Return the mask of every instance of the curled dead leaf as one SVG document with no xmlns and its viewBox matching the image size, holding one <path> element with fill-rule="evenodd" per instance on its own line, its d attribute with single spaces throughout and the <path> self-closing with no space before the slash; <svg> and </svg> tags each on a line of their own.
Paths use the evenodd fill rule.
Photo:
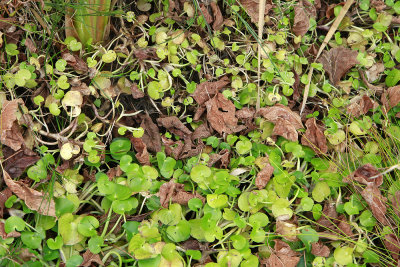
<svg viewBox="0 0 400 267">
<path fill-rule="evenodd" d="M 297 234 L 298 236 L 299 232 L 297 229 L 297 225 L 295 224 L 284 221 L 279 220 L 277 221 L 276 222 L 276 234 L 280 235 L 281 236 L 285 239 L 291 242 L 293 242 L 298 241 Z"/>
<path fill-rule="evenodd" d="M 213 18 L 208 11 L 208 8 L 203 4 L 201 4 L 200 7 L 201 14 L 204 18 L 207 23 L 207 24 L 211 24 L 213 22 Z"/>
<path fill-rule="evenodd" d="M 313 149 L 315 153 L 320 154 L 326 154 L 328 150 L 326 137 L 325 136 L 323 130 L 321 126 L 317 125 L 316 120 L 315 118 L 309 118 L 306 122 L 305 124 L 307 128 L 307 129 L 301 140 L 302 144 L 309 147 Z"/>
<path fill-rule="evenodd" d="M 400 245 L 400 243 L 398 237 L 394 234 L 386 234 L 384 238 L 384 244 L 386 247 L 390 252 L 392 256 L 395 260 L 399 259 Z"/>
<path fill-rule="evenodd" d="M 291 249 L 289 245 L 283 241 L 278 239 L 274 239 L 275 244 L 274 249 L 272 253 L 269 258 L 265 261 L 266 266 L 269 267 L 296 267 L 298 263 L 300 260 L 297 253 Z"/>
<path fill-rule="evenodd" d="M 40 158 L 36 153 L 31 150 L 27 148 L 22 148 L 16 152 L 7 146 L 3 146 L 2 150 L 4 159 L 3 162 L 4 170 L 9 174 L 11 178 L 16 178 L 20 176 L 24 172 L 26 168 L 32 165 L 37 162 Z"/>
<path fill-rule="evenodd" d="M 15 151 L 19 150 L 24 144 L 24 140 L 21 129 L 18 123 L 16 115 L 19 113 L 19 105 L 25 105 L 21 98 L 15 100 L 9 101 L 5 100 L 2 107 L 0 118 L 0 141 L 3 145 L 7 145 Z"/>
<path fill-rule="evenodd" d="M 319 241 L 320 242 L 316 242 L 312 243 L 312 247 L 311 252 L 314 256 L 325 257 L 329 257 L 330 253 L 329 247 L 325 245 L 321 242 Z"/>
<path fill-rule="evenodd" d="M 377 186 L 373 184 L 368 184 L 366 188 L 361 192 L 361 194 L 371 209 L 372 212 L 374 216 L 378 221 L 384 225 L 388 225 L 389 224 L 385 216 L 387 209 L 386 205 L 387 199 L 386 197 L 382 196 L 381 192 Z"/>
<path fill-rule="evenodd" d="M 310 20 L 302 4 L 299 4 L 294 7 L 294 20 L 292 28 L 293 33 L 297 36 L 302 36 L 308 31 L 310 24 L 309 20 Z"/>
<path fill-rule="evenodd" d="M 148 150 L 152 152 L 157 152 L 161 151 L 161 139 L 159 130 L 157 126 L 152 120 L 148 114 L 144 114 L 139 117 L 141 121 L 141 125 L 139 126 L 144 129 L 144 133 L 142 137 L 143 142 L 146 144 Z"/>
<path fill-rule="evenodd" d="M 19 232 L 15 231 L 13 231 L 7 234 L 5 231 L 4 224 L 4 222 L 0 222 L 0 237 L 4 240 L 8 238 L 16 237 L 20 237 L 22 235 Z"/>
<path fill-rule="evenodd" d="M 357 99 L 354 102 L 347 106 L 347 113 L 355 117 L 358 117 L 367 113 L 370 109 L 374 109 L 378 107 L 380 105 L 374 101 L 369 97 L 367 95 L 363 95 L 363 96 Z"/>
<path fill-rule="evenodd" d="M 36 211 L 40 214 L 49 216 L 56 217 L 55 210 L 55 203 L 53 199 L 48 199 L 51 197 L 43 193 L 30 188 L 26 185 L 20 181 L 16 181 L 12 180 L 8 173 L 3 170 L 3 178 L 5 182 L 12 192 L 19 198 L 24 201 L 27 207 L 32 210 Z"/>
<path fill-rule="evenodd" d="M 220 30 L 223 25 L 223 17 L 220 9 L 216 2 L 211 2 L 210 5 L 213 12 L 214 19 L 213 28 L 215 30 Z"/>
<path fill-rule="evenodd" d="M 230 79 L 226 76 L 223 76 L 221 79 L 215 82 L 204 82 L 197 85 L 195 92 L 191 95 L 200 106 L 216 95 L 219 91 L 220 90 L 230 83 Z"/>
<path fill-rule="evenodd" d="M 207 117 L 208 121 L 213 129 L 217 131 L 220 134 L 225 133 L 229 134 L 235 132 L 240 131 L 237 124 L 238 120 L 235 115 L 235 111 L 236 109 L 233 103 L 218 92 L 213 98 L 209 100 L 205 103 L 207 110 Z"/>
<path fill-rule="evenodd" d="M 88 70 L 88 66 L 86 62 L 81 58 L 77 55 L 66 52 L 63 52 L 62 54 L 62 58 L 67 61 L 67 64 L 71 66 L 74 70 L 80 73 L 86 73 Z"/>
<path fill-rule="evenodd" d="M 12 196 L 12 191 L 8 188 L 7 188 L 0 192 L 0 218 L 3 218 L 5 207 L 5 203 L 8 199 L 8 198 Z"/>
<path fill-rule="evenodd" d="M 385 108 L 386 113 L 387 112 L 398 104 L 400 103 L 400 85 L 392 87 L 389 88 L 382 94 L 381 101 Z"/>
<path fill-rule="evenodd" d="M 142 165 L 146 165 L 150 166 L 150 159 L 149 154 L 147 150 L 147 146 L 146 145 L 141 138 L 139 138 L 131 137 L 130 139 L 136 152 L 136 157 L 140 164 L 141 163 Z"/>
<path fill-rule="evenodd" d="M 186 192 L 184 189 L 184 185 L 182 184 L 176 183 L 172 180 L 168 182 L 161 185 L 159 192 L 160 201 L 161 205 L 165 208 L 169 208 L 168 207 L 170 201 L 173 203 L 177 203 L 181 205 L 187 205 L 188 201 L 193 198 L 199 198 L 203 203 L 205 202 L 205 198 L 200 195 L 199 193 L 195 192 L 196 193 Z"/>
<path fill-rule="evenodd" d="M 257 175 L 255 180 L 255 184 L 258 189 L 264 189 L 265 187 L 268 183 L 274 171 L 274 168 L 268 162 L 267 164 Z"/>
<path fill-rule="evenodd" d="M 169 116 L 171 117 L 158 118 L 157 121 L 159 125 L 165 128 L 172 133 L 182 138 L 187 138 L 185 137 L 191 136 L 192 132 L 180 121 L 178 117 L 174 116 Z"/>
<path fill-rule="evenodd" d="M 357 60 L 358 52 L 350 49 L 341 47 L 336 47 L 338 48 L 333 48 L 328 51 L 325 51 L 318 60 L 319 62 L 323 64 L 324 70 L 328 73 L 330 80 L 333 84 L 333 85 L 337 86 L 341 79 L 348 71 L 350 69 L 360 62 Z"/>
<path fill-rule="evenodd" d="M 132 83 L 131 88 L 130 86 L 132 97 L 135 99 L 143 98 L 145 96 L 144 92 L 139 89 L 136 83 Z"/>
<path fill-rule="evenodd" d="M 278 119 L 275 124 L 272 134 L 281 136 L 288 140 L 290 140 L 296 142 L 298 139 L 298 134 L 296 129 L 289 121 L 282 119 Z"/>
<path fill-rule="evenodd" d="M 258 24 L 259 12 L 259 4 L 260 6 L 259 0 L 239 0 L 240 3 L 244 8 L 251 19 L 252 22 L 256 24 Z M 272 1 L 268 0 L 265 5 L 265 9 L 264 14 L 267 15 L 269 11 L 273 8 Z"/>
<path fill-rule="evenodd" d="M 218 163 L 220 163 L 218 167 L 219 167 L 220 169 L 227 168 L 229 163 L 229 150 L 225 149 L 223 149 L 217 154 L 215 153 L 209 154 L 210 159 L 209 160 L 207 165 L 210 167 L 215 165 Z"/>
<path fill-rule="evenodd" d="M 344 177 L 343 182 L 347 182 L 348 183 L 352 182 L 352 180 L 354 180 L 362 184 L 367 185 L 371 184 L 378 187 L 379 186 L 383 183 L 383 176 L 378 174 L 380 174 L 380 173 L 372 164 L 368 163 L 360 167 L 352 174 L 350 176 Z M 373 177 L 376 176 L 379 175 L 378 177 L 372 179 L 369 177 Z"/>
<path fill-rule="evenodd" d="M 195 129 L 191 137 L 191 140 L 194 141 L 198 139 L 206 138 L 212 135 L 211 132 L 211 131 L 208 127 L 206 123 L 203 123 Z"/>
<path fill-rule="evenodd" d="M 384 64 L 380 62 L 375 64 L 372 67 L 365 71 L 366 76 L 368 81 L 369 82 L 371 83 L 375 81 L 379 78 L 381 73 L 385 70 Z"/>
<path fill-rule="evenodd" d="M 83 262 L 81 264 L 81 266 L 86 267 L 93 266 L 94 264 L 98 264 L 95 266 L 104 266 L 104 264 L 101 259 L 99 255 L 100 254 L 93 254 L 90 250 L 86 250 L 86 251 L 82 256 L 83 258 Z"/>
<path fill-rule="evenodd" d="M 285 120 L 289 122 L 293 125 L 296 130 L 302 128 L 304 128 L 303 127 L 300 116 L 296 113 L 290 110 L 290 108 L 280 104 L 276 104 L 276 105 L 271 107 L 261 108 L 258 112 L 259 115 L 263 116 L 266 120 L 276 124 L 279 120 L 280 119 Z"/>
</svg>

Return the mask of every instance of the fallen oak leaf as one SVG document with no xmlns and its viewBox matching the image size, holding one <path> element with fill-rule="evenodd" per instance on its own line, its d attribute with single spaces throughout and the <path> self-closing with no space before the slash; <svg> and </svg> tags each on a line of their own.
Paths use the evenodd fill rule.
<svg viewBox="0 0 400 267">
<path fill-rule="evenodd" d="M 316 120 L 315 118 L 309 118 L 306 122 L 305 124 L 307 128 L 306 133 L 302 136 L 301 143 L 304 145 L 309 147 L 313 149 L 316 154 L 326 154 L 328 150 L 326 137 L 325 136 L 323 130 L 321 126 L 317 125 Z"/>
<path fill-rule="evenodd" d="M 357 51 L 346 48 L 340 47 L 336 47 L 338 48 L 333 48 L 328 51 L 325 51 L 318 60 L 318 62 L 322 63 L 325 71 L 328 73 L 330 80 L 333 84 L 333 85 L 337 86 L 341 79 L 351 68 L 357 64 L 360 64 L 357 59 L 358 53 Z"/>
<path fill-rule="evenodd" d="M 47 199 L 51 196 L 47 196 L 43 193 L 30 188 L 20 181 L 16 181 L 12 180 L 8 173 L 3 169 L 3 178 L 8 187 L 17 197 L 24 201 L 27 207 L 32 210 L 36 211 L 40 214 L 48 216 L 57 217 L 55 213 L 55 203 L 53 199 Z"/>
</svg>

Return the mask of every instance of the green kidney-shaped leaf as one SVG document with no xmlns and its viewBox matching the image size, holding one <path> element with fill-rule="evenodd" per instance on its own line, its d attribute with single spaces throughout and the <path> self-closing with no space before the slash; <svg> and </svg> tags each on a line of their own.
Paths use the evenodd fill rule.
<svg viewBox="0 0 400 267">
<path fill-rule="evenodd" d="M 172 241 L 177 242 L 181 242 L 187 240 L 190 236 L 191 229 L 190 224 L 189 222 L 185 220 L 181 220 L 176 226 L 168 226 L 167 231 L 168 236 Z"/>
</svg>

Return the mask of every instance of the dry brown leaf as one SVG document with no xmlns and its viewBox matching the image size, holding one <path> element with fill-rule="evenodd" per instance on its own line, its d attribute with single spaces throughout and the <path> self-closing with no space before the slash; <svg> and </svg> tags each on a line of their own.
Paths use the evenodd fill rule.
<svg viewBox="0 0 400 267">
<path fill-rule="evenodd" d="M 141 122 L 142 120 L 140 127 L 144 128 L 144 133 L 142 137 L 143 142 L 146 144 L 148 150 L 152 152 L 157 152 L 161 151 L 161 139 L 158 127 L 157 126 L 152 120 L 148 114 L 147 114 L 140 116 Z"/>
<path fill-rule="evenodd" d="M 355 117 L 358 117 L 367 113 L 370 109 L 374 109 L 378 107 L 380 105 L 374 101 L 369 97 L 366 95 L 361 96 L 363 97 L 356 99 L 358 100 L 354 102 L 347 106 L 347 113 Z"/>
<path fill-rule="evenodd" d="M 182 151 L 179 157 L 179 159 L 183 159 L 188 158 L 195 156 L 196 156 L 201 153 L 201 152 L 204 147 L 204 145 L 201 140 L 196 144 L 193 143 L 190 138 L 185 138 L 184 141 L 184 145 L 182 149 Z"/>
<path fill-rule="evenodd" d="M 12 193 L 10 189 L 8 188 L 7 188 L 0 192 L 0 219 L 2 219 L 4 214 L 5 207 L 5 203 L 8 199 L 8 198 L 12 196 Z"/>
<path fill-rule="evenodd" d="M 3 162 L 4 170 L 9 174 L 11 178 L 16 178 L 20 176 L 24 172 L 26 168 L 32 165 L 37 162 L 40 158 L 36 153 L 31 150 L 27 148 L 22 148 L 16 152 L 10 148 L 5 145 L 2 149 L 4 159 Z"/>
<path fill-rule="evenodd" d="M 108 173 L 106 173 L 110 180 L 110 181 L 114 179 L 116 177 L 122 176 L 123 172 L 120 167 L 118 164 L 118 166 L 111 168 L 106 172 Z"/>
<path fill-rule="evenodd" d="M 138 88 L 136 83 L 132 83 L 131 88 L 130 86 L 132 97 L 135 99 L 143 98 L 145 95 L 143 91 L 142 91 Z"/>
<path fill-rule="evenodd" d="M 220 165 L 218 166 L 220 169 L 227 168 L 227 167 L 229 163 L 229 150 L 225 149 L 223 149 L 217 154 L 215 153 L 209 154 L 210 159 L 209 160 L 207 164 L 210 167 L 216 165 L 216 163 L 220 162 Z"/>
<path fill-rule="evenodd" d="M 104 266 L 104 264 L 101 259 L 99 255 L 100 254 L 93 254 L 90 250 L 86 250 L 86 252 L 82 255 L 83 259 L 83 261 L 81 264 L 81 266 L 86 267 L 93 266 L 91 265 L 100 266 Z"/>
<path fill-rule="evenodd" d="M 208 11 L 208 9 L 204 4 L 200 4 L 200 13 L 204 18 L 207 23 L 207 24 L 211 24 L 213 22 L 213 18 Z"/>
<path fill-rule="evenodd" d="M 184 145 L 184 144 L 181 140 L 175 141 L 172 140 L 167 138 L 164 136 L 161 137 L 163 143 L 165 147 L 165 151 L 167 155 L 172 157 L 175 159 L 179 159 L 179 157 L 182 152 Z"/>
<path fill-rule="evenodd" d="M 281 136 L 288 140 L 290 140 L 296 142 L 298 139 L 298 134 L 296 130 L 295 126 L 288 121 L 283 119 L 277 119 L 275 123 L 272 134 Z"/>
<path fill-rule="evenodd" d="M 369 82 L 371 83 L 375 81 L 379 78 L 381 73 L 385 70 L 384 64 L 379 62 L 379 63 L 374 64 L 372 67 L 365 71 L 366 76 L 368 81 Z"/>
<path fill-rule="evenodd" d="M 257 175 L 255 180 L 255 184 L 258 189 L 264 189 L 267 184 L 269 181 L 274 171 L 274 169 L 271 164 L 267 163 L 267 164 Z"/>
<path fill-rule="evenodd" d="M 191 137 L 191 140 L 194 141 L 198 139 L 206 138 L 212 135 L 211 132 L 211 131 L 208 127 L 206 123 L 203 123 L 195 129 Z"/>
<path fill-rule="evenodd" d="M 348 183 L 353 181 L 351 180 L 354 180 L 362 184 L 367 185 L 371 184 L 377 187 L 381 185 L 383 182 L 383 176 L 378 174 L 380 174 L 380 173 L 372 164 L 368 163 L 360 167 L 352 174 L 350 176 L 344 177 L 343 182 L 347 182 Z M 375 176 L 380 175 L 378 177 L 371 179 L 369 178 Z"/>
<path fill-rule="evenodd" d="M 243 108 L 237 111 L 236 112 L 236 116 L 237 118 L 242 120 L 245 119 L 250 119 L 254 118 L 255 114 L 255 110 L 254 108 L 244 107 Z"/>
<path fill-rule="evenodd" d="M 211 4 L 210 5 L 213 12 L 214 19 L 213 28 L 215 30 L 220 30 L 223 25 L 223 17 L 220 9 L 216 2 L 211 2 Z"/>
<path fill-rule="evenodd" d="M 220 134 L 226 133 L 229 134 L 237 131 L 238 129 L 237 124 L 238 120 L 235 115 L 235 111 L 236 109 L 233 103 L 221 94 L 217 93 L 214 98 L 211 99 L 205 103 L 207 110 L 207 119 L 213 129 L 217 131 Z"/>
<path fill-rule="evenodd" d="M 337 226 L 338 230 L 336 230 L 337 233 L 343 236 L 353 236 L 352 228 L 351 227 L 350 222 L 348 222 L 346 217 L 344 215 L 340 215 L 337 220 L 338 221 Z"/>
<path fill-rule="evenodd" d="M 400 85 L 392 87 L 389 88 L 382 94 L 381 101 L 385 108 L 386 113 L 387 112 L 394 107 L 400 103 Z"/>
<path fill-rule="evenodd" d="M 35 43 L 28 37 L 25 40 L 25 45 L 31 53 L 35 53 L 37 52 L 37 48 Z"/>
<path fill-rule="evenodd" d="M 323 129 L 321 126 L 317 125 L 316 120 L 315 118 L 309 118 L 306 122 L 305 124 L 307 128 L 307 129 L 301 140 L 302 144 L 309 147 L 313 149 L 316 154 L 326 154 L 328 150 L 326 138 L 324 134 Z"/>
<path fill-rule="evenodd" d="M 18 105 L 24 105 L 22 99 L 19 99 L 10 101 L 5 100 L 2 107 L 0 118 L 0 141 L 3 145 L 7 145 L 15 151 L 20 150 L 24 143 L 24 139 L 19 125 L 18 124 L 16 115 L 19 110 Z"/>
<path fill-rule="evenodd" d="M 13 231 L 7 234 L 5 231 L 4 224 L 4 222 L 0 222 L 0 236 L 3 240 L 8 238 L 15 237 L 19 237 L 22 235 L 19 232 L 15 231 Z"/>
<path fill-rule="evenodd" d="M 359 61 L 357 59 L 358 52 L 350 49 L 341 47 L 336 47 L 338 48 L 333 48 L 328 51 L 325 51 L 318 60 L 321 64 L 322 63 L 325 70 L 329 75 L 330 80 L 333 84 L 333 85 L 337 86 L 341 79 L 348 71 L 350 69 L 357 64 L 359 64 Z"/>
<path fill-rule="evenodd" d="M 240 0 L 239 2 L 244 8 L 251 19 L 252 22 L 256 24 L 258 24 L 259 14 L 259 0 Z M 265 5 L 265 10 L 264 14 L 267 15 L 269 11 L 273 8 L 272 1 L 268 0 Z"/>
<path fill-rule="evenodd" d="M 361 194 L 371 209 L 372 212 L 375 218 L 381 223 L 388 226 L 388 222 L 385 216 L 387 208 L 385 203 L 387 202 L 387 198 L 383 196 L 382 196 L 381 192 L 377 186 L 373 184 L 368 184 L 366 188 L 361 192 Z"/>
<path fill-rule="evenodd" d="M 158 125 L 163 127 L 165 128 L 172 133 L 182 138 L 186 138 L 190 136 L 191 136 L 192 132 L 180 121 L 178 117 L 174 116 L 170 116 L 170 117 L 159 118 L 157 119 Z"/>
<path fill-rule="evenodd" d="M 149 154 L 147 150 L 147 146 L 146 145 L 141 138 L 130 137 L 131 143 L 132 141 L 133 146 L 136 151 L 136 155 L 135 155 L 137 159 L 142 165 L 146 165 L 150 166 L 150 159 Z"/>
<path fill-rule="evenodd" d="M 158 57 L 154 48 L 147 48 L 145 49 L 135 49 L 134 52 L 134 56 L 141 61 L 149 59 L 157 59 Z"/>
<path fill-rule="evenodd" d="M 62 54 L 62 58 L 67 61 L 68 65 L 69 65 L 76 71 L 82 73 L 87 73 L 88 71 L 88 66 L 86 62 L 81 58 L 77 55 L 66 52 L 63 52 Z"/>
<path fill-rule="evenodd" d="M 325 257 L 329 257 L 330 253 L 328 246 L 324 245 L 321 241 L 312 243 L 312 247 L 311 252 L 314 256 Z"/>
<path fill-rule="evenodd" d="M 384 1 L 380 0 L 371 0 L 371 8 L 375 8 L 377 12 L 380 12 L 386 8 L 386 5 Z"/>
<path fill-rule="evenodd" d="M 297 36 L 303 36 L 308 30 L 310 25 L 309 21 L 310 19 L 305 10 L 302 4 L 299 4 L 294 7 L 294 20 L 292 28 L 293 33 Z"/>
<path fill-rule="evenodd" d="M 276 222 L 276 234 L 280 235 L 281 236 L 285 239 L 292 242 L 298 241 L 297 234 L 298 236 L 299 232 L 297 229 L 297 225 L 289 222 L 278 220 Z"/>
<path fill-rule="evenodd" d="M 266 261 L 265 263 L 267 267 L 296 267 L 300 259 L 297 255 L 299 255 L 291 249 L 289 245 L 281 240 L 277 239 L 274 240 L 275 243 L 274 250 L 271 255 Z"/>
<path fill-rule="evenodd" d="M 289 122 L 294 126 L 296 130 L 302 128 L 304 128 L 303 127 L 300 116 L 296 113 L 290 110 L 290 108 L 280 104 L 276 104 L 276 105 L 271 107 L 261 108 L 258 113 L 258 114 L 263 116 L 266 120 L 276 124 L 277 123 L 279 119 L 285 120 Z"/>
<path fill-rule="evenodd" d="M 392 196 L 391 201 L 393 210 L 396 215 L 400 217 L 400 191 L 396 191 L 394 196 Z"/>
<path fill-rule="evenodd" d="M 322 218 L 318 219 L 317 224 L 318 225 L 322 226 L 323 230 L 327 228 L 332 230 L 336 230 L 335 224 L 337 221 L 337 217 L 338 217 L 334 203 L 325 202 L 321 217 Z"/>
<path fill-rule="evenodd" d="M 386 234 L 384 240 L 384 244 L 389 251 L 390 251 L 392 256 L 395 260 L 399 259 L 400 245 L 400 244 L 399 240 L 396 235 L 392 234 Z"/>
<path fill-rule="evenodd" d="M 190 192 L 186 192 L 184 189 L 184 185 L 182 184 L 176 183 L 172 180 L 168 182 L 161 185 L 159 192 L 160 201 L 161 205 L 165 208 L 168 208 L 170 200 L 173 203 L 177 203 L 181 205 L 187 205 L 188 201 L 193 198 L 199 198 L 203 203 L 205 202 L 205 198 L 198 193 L 196 191 L 194 194 Z"/>
<path fill-rule="evenodd" d="M 3 170 L 3 178 L 5 182 L 12 192 L 19 198 L 24 201 L 27 207 L 32 210 L 36 211 L 40 214 L 49 216 L 56 217 L 55 210 L 55 204 L 53 199 L 49 200 L 50 196 L 46 195 L 42 192 L 37 191 L 29 187 L 20 181 L 16 181 L 12 180 L 8 173 Z"/>
<path fill-rule="evenodd" d="M 192 96 L 195 100 L 200 106 L 202 105 L 216 95 L 219 91 L 220 90 L 230 83 L 230 80 L 226 75 L 219 80 L 215 82 L 205 82 L 198 84 L 195 91 L 192 95 Z"/>
</svg>

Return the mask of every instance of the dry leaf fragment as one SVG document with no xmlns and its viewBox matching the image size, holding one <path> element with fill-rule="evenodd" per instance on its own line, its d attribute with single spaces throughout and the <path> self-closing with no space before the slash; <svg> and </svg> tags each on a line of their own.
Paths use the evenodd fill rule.
<svg viewBox="0 0 400 267">
<path fill-rule="evenodd" d="M 330 253 L 328 246 L 324 245 L 321 241 L 312 243 L 312 246 L 311 253 L 316 256 L 323 257 L 329 257 Z"/>
<path fill-rule="evenodd" d="M 375 218 L 381 223 L 388 226 L 388 222 L 385 216 L 387 208 L 385 204 L 387 202 L 387 198 L 383 196 L 382 196 L 381 192 L 377 186 L 373 184 L 368 184 L 366 188 L 361 192 L 361 194 L 371 209 L 372 212 Z"/>
<path fill-rule="evenodd" d="M 357 64 L 359 64 L 359 61 L 357 59 L 358 52 L 350 49 L 341 47 L 336 47 L 338 48 L 333 48 L 328 51 L 325 51 L 318 60 L 321 64 L 322 63 L 325 70 L 329 75 L 330 80 L 333 84 L 333 85 L 337 86 L 340 80 L 348 71 L 350 69 Z"/>
<path fill-rule="evenodd" d="M 192 95 L 196 102 L 200 105 L 204 104 L 207 101 L 216 95 L 219 91 L 220 90 L 230 83 L 230 80 L 226 75 L 219 80 L 215 82 L 204 82 L 197 85 L 195 91 Z"/>
<path fill-rule="evenodd" d="M 5 171 L 9 174 L 11 178 L 16 178 L 20 176 L 24 172 L 26 168 L 32 165 L 37 162 L 40 158 L 36 153 L 31 150 L 27 148 L 22 148 L 16 152 L 7 146 L 3 146 L 2 150 L 4 158 L 3 165 Z"/>
<path fill-rule="evenodd" d="M 399 240 L 395 234 L 389 234 L 385 235 L 384 243 L 387 249 L 391 252 L 391 256 L 395 259 L 399 259 L 400 245 L 400 244 Z"/>
<path fill-rule="evenodd" d="M 235 115 L 235 111 L 236 109 L 233 103 L 218 92 L 214 97 L 205 103 L 207 110 L 207 119 L 213 129 L 217 131 L 220 134 L 225 133 L 229 134 L 234 132 L 238 130 L 237 125 L 238 120 Z"/>
<path fill-rule="evenodd" d="M 208 128 L 206 123 L 203 123 L 195 129 L 191 137 L 191 140 L 194 141 L 198 139 L 206 138 L 212 135 L 209 128 Z"/>
<path fill-rule="evenodd" d="M 4 222 L 0 222 L 0 236 L 3 240 L 9 238 L 15 237 L 19 237 L 22 235 L 19 232 L 15 231 L 13 231 L 7 234 L 5 231 L 4 224 Z"/>
<path fill-rule="evenodd" d="M 144 92 L 139 89 L 136 83 L 132 83 L 131 88 L 130 86 L 132 97 L 135 99 L 143 98 L 145 96 Z"/>
<path fill-rule="evenodd" d="M 358 100 L 350 104 L 347 108 L 347 113 L 355 117 L 358 117 L 367 113 L 370 109 L 374 109 L 378 107 L 380 105 L 374 101 L 369 97 L 366 95 L 361 96 L 363 97 L 356 99 Z"/>
<path fill-rule="evenodd" d="M 383 176 L 378 174 L 380 174 L 380 173 L 372 164 L 368 163 L 360 167 L 352 174 L 350 176 L 344 177 L 343 182 L 347 182 L 348 183 L 354 180 L 362 184 L 367 185 L 371 184 L 377 187 L 381 185 L 383 182 Z M 372 177 L 376 176 L 379 175 L 378 177 L 371 179 L 369 178 Z"/>
<path fill-rule="evenodd" d="M 295 127 L 287 120 L 282 119 L 278 119 L 275 123 L 272 134 L 281 136 L 288 140 L 296 142 L 298 139 L 298 134 Z"/>
<path fill-rule="evenodd" d="M 159 125 L 165 128 L 172 133 L 179 136 L 179 137 L 184 138 L 191 136 L 192 132 L 180 121 L 178 117 L 174 116 L 169 116 L 171 117 L 158 118 L 157 121 Z"/>
<path fill-rule="evenodd" d="M 93 254 L 90 250 L 86 250 L 86 252 L 82 255 L 83 259 L 83 261 L 80 266 L 87 267 L 94 265 L 99 266 L 104 266 L 104 264 L 101 259 L 99 255 L 100 254 Z"/>
<path fill-rule="evenodd" d="M 3 145 L 7 145 L 15 151 L 19 150 L 24 144 L 24 139 L 19 125 L 16 116 L 19 111 L 18 105 L 24 105 L 22 99 L 18 99 L 10 101 L 5 100 L 2 107 L 0 118 L 0 141 Z"/>
<path fill-rule="evenodd" d="M 368 82 L 372 83 L 373 82 L 377 80 L 380 76 L 380 75 L 385 69 L 384 64 L 379 62 L 379 63 L 374 64 L 372 67 L 365 71 L 365 73 L 367 77 Z"/>
<path fill-rule="evenodd" d="M 165 208 L 169 208 L 168 207 L 170 201 L 173 203 L 177 203 L 181 205 L 187 205 L 188 201 L 193 198 L 199 198 L 203 203 L 205 202 L 205 198 L 200 195 L 199 193 L 195 192 L 194 194 L 190 192 L 186 192 L 184 189 L 184 185 L 182 184 L 176 183 L 172 180 L 168 182 L 161 185 L 159 192 L 160 201 L 161 205 Z"/>
<path fill-rule="evenodd" d="M 12 193 L 10 189 L 8 188 L 7 188 L 0 192 L 0 218 L 3 218 L 5 207 L 5 203 L 8 199 L 8 198 L 12 196 Z"/>
<path fill-rule="evenodd" d="M 236 116 L 237 118 L 242 120 L 245 119 L 250 119 L 254 117 L 255 115 L 255 109 L 253 108 L 245 107 L 237 111 L 236 112 Z"/>
<path fill-rule="evenodd" d="M 276 234 L 278 234 L 287 240 L 293 242 L 298 241 L 297 234 L 298 236 L 299 232 L 297 229 L 297 225 L 295 224 L 284 221 L 279 220 L 277 221 L 276 222 Z"/>
<path fill-rule="evenodd" d="M 290 108 L 280 104 L 276 104 L 276 105 L 271 107 L 261 108 L 258 113 L 258 114 L 263 116 L 266 120 L 276 124 L 279 120 L 280 119 L 285 120 L 289 122 L 293 125 L 296 130 L 302 128 L 304 128 L 303 127 L 300 116 L 296 113 L 290 110 Z"/>
<path fill-rule="evenodd" d="M 316 120 L 315 118 L 309 118 L 306 122 L 305 124 L 307 128 L 307 129 L 301 140 L 302 144 L 309 147 L 313 149 L 315 153 L 320 154 L 326 154 L 328 150 L 326 138 L 324 134 L 323 130 L 321 126 L 317 125 Z"/>
<path fill-rule="evenodd" d="M 175 141 L 172 140 L 167 138 L 164 136 L 161 137 L 163 143 L 165 147 L 165 151 L 167 155 L 172 157 L 175 159 L 179 159 L 179 157 L 182 152 L 184 145 L 184 144 L 181 140 Z"/>
<path fill-rule="evenodd" d="M 207 24 L 211 24 L 213 22 L 213 18 L 208 11 L 207 7 L 203 4 L 201 4 L 200 7 L 201 14 L 204 18 L 207 23 Z"/>
<path fill-rule="evenodd" d="M 259 1 L 261 0 L 240 0 L 239 2 L 244 8 L 251 19 L 252 22 L 256 24 L 258 24 L 259 14 Z M 268 0 L 266 4 L 265 5 L 265 10 L 264 14 L 267 15 L 269 11 L 273 8 L 272 1 Z"/>
<path fill-rule="evenodd" d="M 220 30 L 223 24 L 223 17 L 220 9 L 216 2 L 211 2 L 211 4 L 210 5 L 213 12 L 214 18 L 213 29 L 216 30 Z"/>
<path fill-rule="evenodd" d="M 267 267 L 296 267 L 300 259 L 297 255 L 297 253 L 292 250 L 289 245 L 281 240 L 277 239 L 274 240 L 275 243 L 274 250 L 271 255 L 267 260 L 265 263 Z"/>
<path fill-rule="evenodd" d="M 139 118 L 141 119 L 141 123 L 140 127 L 144 128 L 144 133 L 142 137 L 143 142 L 146 144 L 148 150 L 152 152 L 157 152 L 161 151 L 161 139 L 158 127 L 157 126 L 152 120 L 148 114 L 144 114 L 146 115 L 141 115 Z"/>
<path fill-rule="evenodd" d="M 62 54 L 62 58 L 67 61 L 67 64 L 71 66 L 75 71 L 82 73 L 86 73 L 88 70 L 88 66 L 86 62 L 77 55 L 66 52 L 63 52 Z"/>
<path fill-rule="evenodd" d="M 257 175 L 255 180 L 255 184 L 259 190 L 264 189 L 265 187 L 268 183 L 274 171 L 274 168 L 268 162 L 267 164 Z"/>
<path fill-rule="evenodd" d="M 293 33 L 297 36 L 303 36 L 308 30 L 310 25 L 309 21 L 309 17 L 306 13 L 302 4 L 299 4 L 294 7 L 294 20 L 292 28 Z"/>
<path fill-rule="evenodd" d="M 20 181 L 16 181 L 12 180 L 8 173 L 3 170 L 3 177 L 5 182 L 12 192 L 18 197 L 25 202 L 26 206 L 30 209 L 36 211 L 40 214 L 49 216 L 56 217 L 55 210 L 55 203 L 53 199 L 49 200 L 50 196 L 46 195 L 42 192 L 37 191 L 29 187 Z"/>
<path fill-rule="evenodd" d="M 385 108 L 386 113 L 387 112 L 391 109 L 396 106 L 400 103 L 400 85 L 392 87 L 389 88 L 382 94 L 381 101 Z"/>
<path fill-rule="evenodd" d="M 141 138 L 139 138 L 131 137 L 130 139 L 133 145 L 133 146 L 137 153 L 135 155 L 137 159 L 142 165 L 146 165 L 150 166 L 150 159 L 149 154 L 147 150 L 147 146 L 146 145 Z"/>
</svg>

